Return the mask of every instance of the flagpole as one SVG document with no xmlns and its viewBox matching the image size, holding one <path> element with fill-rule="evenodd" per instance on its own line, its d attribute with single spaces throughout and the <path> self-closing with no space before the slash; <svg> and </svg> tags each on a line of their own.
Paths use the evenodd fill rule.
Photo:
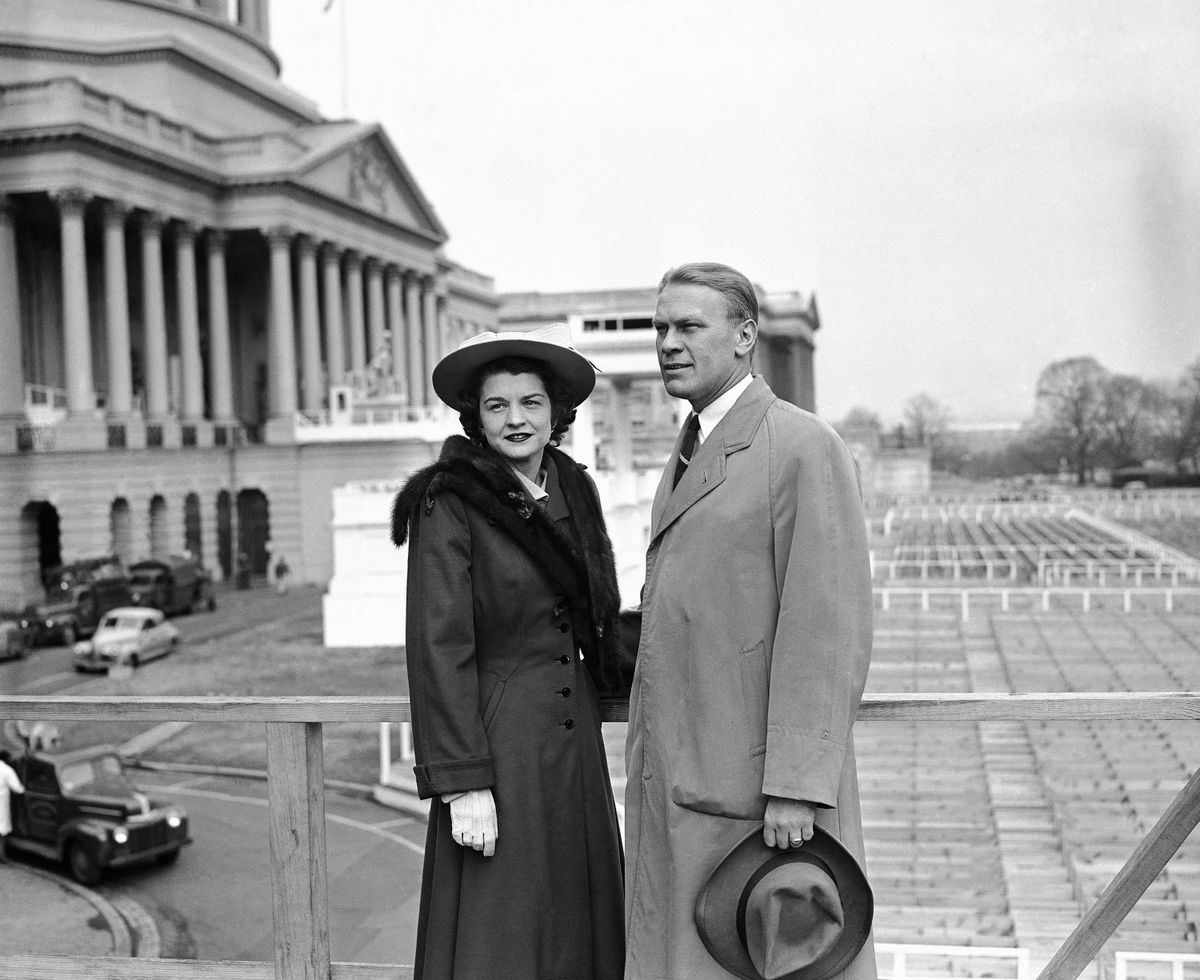
<svg viewBox="0 0 1200 980">
<path fill-rule="evenodd" d="M 349 118 L 349 76 L 347 50 L 348 46 L 348 27 L 347 0 L 343 0 L 338 6 L 339 12 L 339 41 L 341 104 L 341 115 L 343 119 Z M 327 14 L 333 6 L 336 0 L 326 0 L 322 12 Z"/>
</svg>

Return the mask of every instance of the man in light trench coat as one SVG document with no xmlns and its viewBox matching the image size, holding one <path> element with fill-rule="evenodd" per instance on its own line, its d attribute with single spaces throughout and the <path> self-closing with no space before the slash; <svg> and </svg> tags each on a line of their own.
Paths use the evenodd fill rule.
<svg viewBox="0 0 1200 980">
<path fill-rule="evenodd" d="M 672 268 L 660 283 L 654 323 L 659 364 L 667 393 L 688 400 L 699 417 L 699 443 L 683 463 L 688 425 L 681 433 L 653 501 L 638 659 L 631 696 L 627 753 L 627 980 L 702 980 L 731 977 L 705 950 L 693 920 L 696 898 L 719 860 L 759 821 L 768 847 L 802 847 L 816 824 L 836 836 L 862 864 L 863 846 L 851 729 L 863 690 L 870 657 L 873 607 L 864 517 L 856 468 L 844 443 L 824 421 L 780 399 L 750 370 L 757 336 L 758 302 L 752 283 L 733 269 L 710 262 Z M 873 944 L 871 938 L 839 977 L 845 980 L 876 980 Z"/>
</svg>

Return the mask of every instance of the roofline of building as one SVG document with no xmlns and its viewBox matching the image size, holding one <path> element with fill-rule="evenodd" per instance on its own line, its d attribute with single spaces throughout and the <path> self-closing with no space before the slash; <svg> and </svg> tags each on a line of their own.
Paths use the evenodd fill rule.
<svg viewBox="0 0 1200 980">
<path fill-rule="evenodd" d="M 54 55 L 65 61 L 140 61 L 164 54 L 179 61 L 188 69 L 215 83 L 272 108 L 290 114 L 296 123 L 316 123 L 325 121 L 314 103 L 277 81 L 265 82 L 244 69 L 218 58 L 183 39 L 167 35 L 152 36 L 129 42 L 120 42 L 87 44 L 63 39 L 40 38 L 0 31 L 0 49 L 19 57 L 45 58 L 47 54 Z M 266 47 L 276 65 L 278 71 L 278 58 Z M 258 45 L 263 46 L 253 35 L 246 35 Z"/>
</svg>

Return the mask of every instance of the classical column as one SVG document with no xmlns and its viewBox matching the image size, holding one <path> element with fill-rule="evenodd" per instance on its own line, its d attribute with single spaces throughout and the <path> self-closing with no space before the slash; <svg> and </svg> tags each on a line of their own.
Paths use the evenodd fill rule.
<svg viewBox="0 0 1200 980">
<path fill-rule="evenodd" d="M 293 234 L 289 227 L 274 227 L 268 233 L 271 261 L 271 303 L 268 381 L 272 417 L 292 418 L 297 408 L 295 358 L 291 272 L 291 245 Z"/>
<path fill-rule="evenodd" d="M 167 346 L 161 241 L 163 218 L 158 212 L 146 211 L 141 216 L 144 342 L 145 413 L 149 418 L 160 419 L 168 415 L 169 409 Z"/>
<path fill-rule="evenodd" d="M 438 299 L 435 289 L 435 281 L 433 277 L 424 277 L 422 281 L 422 342 L 424 355 L 423 376 L 427 385 L 433 370 L 440 356 L 440 344 L 438 338 Z M 431 386 L 427 388 L 427 404 L 435 404 L 435 398 Z"/>
<path fill-rule="evenodd" d="M 128 417 L 132 411 L 132 372 L 128 290 L 125 254 L 125 222 L 129 210 L 122 202 L 108 201 L 103 206 L 105 291 L 108 375 L 107 414 L 117 417 Z"/>
<path fill-rule="evenodd" d="M 372 258 L 366 262 L 367 282 L 367 307 L 370 344 L 366 360 L 371 361 L 378 353 L 384 343 L 384 332 L 386 328 L 384 312 L 383 271 L 381 264 L 377 259 Z"/>
<path fill-rule="evenodd" d="M 24 383 L 22 348 L 23 344 L 19 303 L 19 288 L 15 229 L 10 200 L 0 193 L 0 349 L 4 353 L 0 358 L 0 416 L 21 416 L 24 411 Z"/>
<path fill-rule="evenodd" d="M 346 295 L 348 319 L 347 327 L 350 337 L 350 372 L 362 372 L 366 366 L 363 292 L 362 273 L 362 258 L 357 252 L 346 251 Z"/>
<path fill-rule="evenodd" d="M 345 382 L 345 341 L 343 323 L 343 306 L 339 252 L 334 245 L 327 243 L 322 248 L 323 273 L 325 286 L 324 297 L 326 363 L 329 385 L 339 385 Z"/>
<path fill-rule="evenodd" d="M 62 289 L 66 381 L 68 410 L 73 414 L 94 412 L 95 406 L 84 228 L 84 208 L 88 198 L 81 189 L 68 189 L 54 196 L 60 212 Z"/>
<path fill-rule="evenodd" d="M 204 415 L 204 401 L 202 367 L 199 337 L 198 304 L 195 257 L 195 227 L 189 223 L 180 221 L 175 229 L 177 305 L 182 389 L 179 405 L 181 418 L 191 421 L 200 420 Z"/>
<path fill-rule="evenodd" d="M 301 236 L 298 243 L 300 286 L 300 318 L 303 386 L 302 391 L 302 408 L 305 412 L 316 413 L 321 409 L 324 395 L 322 373 L 316 258 L 316 243 L 308 236 Z"/>
<path fill-rule="evenodd" d="M 426 380 L 422 339 L 420 299 L 420 279 L 415 272 L 410 271 L 406 273 L 405 286 L 405 313 L 406 361 L 408 368 L 409 406 L 426 406 L 428 402 L 425 391 Z"/>
<path fill-rule="evenodd" d="M 232 367 L 225 256 L 226 235 L 222 230 L 210 229 L 206 236 L 208 268 L 208 297 L 212 415 L 215 420 L 230 421 L 234 419 Z"/>
<path fill-rule="evenodd" d="M 405 351 L 405 333 L 403 319 L 402 280 L 397 266 L 389 265 L 386 270 L 385 278 L 386 282 L 387 320 L 390 330 L 392 373 L 396 384 L 400 385 L 404 380 L 407 361 Z"/>
</svg>

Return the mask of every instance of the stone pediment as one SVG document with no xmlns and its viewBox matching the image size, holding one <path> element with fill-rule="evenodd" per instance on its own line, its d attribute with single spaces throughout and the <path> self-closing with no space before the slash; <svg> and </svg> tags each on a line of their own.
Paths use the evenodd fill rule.
<svg viewBox="0 0 1200 980">
<path fill-rule="evenodd" d="M 372 125 L 322 153 L 315 159 L 304 161 L 293 179 L 337 198 L 346 200 L 385 219 L 442 238 L 446 238 L 446 232 L 409 171 L 381 129 Z"/>
</svg>

